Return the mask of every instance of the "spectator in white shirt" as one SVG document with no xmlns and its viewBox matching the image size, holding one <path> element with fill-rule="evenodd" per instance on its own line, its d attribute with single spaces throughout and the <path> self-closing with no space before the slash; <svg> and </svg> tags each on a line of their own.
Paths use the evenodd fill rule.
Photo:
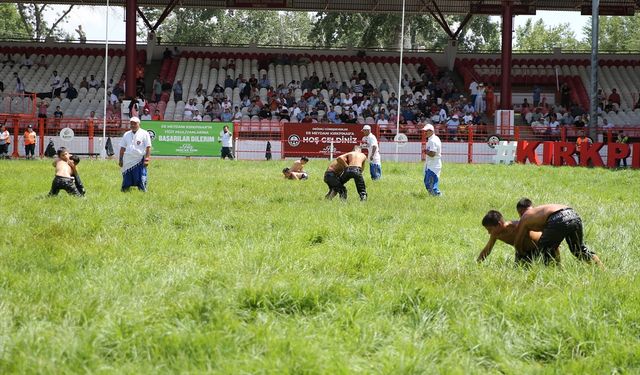
<svg viewBox="0 0 640 375">
<path fill-rule="evenodd" d="M 148 121 L 152 120 L 152 118 L 150 114 L 150 112 L 148 108 L 144 108 L 143 113 L 143 115 L 139 118 L 144 121 Z"/>
</svg>

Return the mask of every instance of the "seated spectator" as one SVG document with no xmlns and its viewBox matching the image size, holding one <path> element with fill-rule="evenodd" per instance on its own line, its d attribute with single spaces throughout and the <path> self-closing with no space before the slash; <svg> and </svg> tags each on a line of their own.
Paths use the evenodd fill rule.
<svg viewBox="0 0 640 375">
<path fill-rule="evenodd" d="M 287 107 L 283 105 L 281 105 L 278 112 L 278 116 L 280 120 L 282 120 L 291 121 L 290 117 L 290 113 Z"/>
<path fill-rule="evenodd" d="M 89 88 L 94 88 L 97 90 L 99 87 L 100 89 L 100 83 L 99 81 L 95 79 L 94 75 L 90 75 L 90 79 L 88 83 L 89 84 Z"/>
<path fill-rule="evenodd" d="M 56 110 L 54 113 L 54 124 L 56 128 L 60 128 L 61 124 L 61 120 L 62 120 L 64 116 L 60 106 L 56 106 Z"/>
<path fill-rule="evenodd" d="M 620 106 L 621 102 L 621 98 L 617 91 L 617 89 L 613 88 L 612 91 L 612 93 L 610 94 L 608 99 L 609 103 L 613 104 L 617 104 L 618 108 Z"/>
<path fill-rule="evenodd" d="M 238 121 L 242 120 L 242 112 L 238 106 L 235 106 L 235 108 L 233 112 L 233 121 Z"/>
<path fill-rule="evenodd" d="M 459 115 L 453 115 L 446 123 L 447 127 L 447 131 L 450 136 L 455 140 L 457 140 L 456 136 L 460 122 L 458 116 Z"/>
<path fill-rule="evenodd" d="M 233 119 L 233 115 L 230 108 L 225 108 L 221 115 L 221 121 L 226 122 L 231 122 Z"/>
<path fill-rule="evenodd" d="M 523 103 L 522 102 L 521 107 L 523 110 L 526 109 L 530 108 L 530 104 L 528 102 L 527 98 L 524 98 Z"/>
<path fill-rule="evenodd" d="M 386 78 L 383 78 L 382 81 L 378 87 L 378 91 L 382 92 L 384 91 L 389 92 L 389 85 Z"/>
<path fill-rule="evenodd" d="M 163 117 L 158 109 L 156 109 L 151 119 L 153 121 L 162 121 L 163 119 Z"/>
<path fill-rule="evenodd" d="M 326 114 L 327 120 L 331 123 L 339 124 L 341 122 L 338 117 L 337 113 L 334 109 L 333 106 L 331 106 Z"/>
<path fill-rule="evenodd" d="M 203 119 L 199 112 L 199 110 L 195 109 L 191 120 L 194 121 L 200 122 L 204 120 Z"/>
<path fill-rule="evenodd" d="M 267 106 L 263 106 L 258 113 L 258 117 L 261 119 L 270 119 L 272 116 L 270 111 L 268 107 Z"/>
<path fill-rule="evenodd" d="M 47 117 L 47 110 L 49 105 L 47 101 L 43 100 L 42 100 L 38 108 L 38 118 L 41 118 L 46 119 Z"/>
<path fill-rule="evenodd" d="M 117 95 L 113 92 L 108 92 L 109 100 L 111 106 L 115 106 L 119 101 L 119 99 Z"/>
<path fill-rule="evenodd" d="M 25 53 L 23 61 L 20 67 L 20 68 L 25 67 L 29 69 L 30 69 L 33 64 L 33 62 L 30 56 L 26 56 L 28 55 L 26 54 Z"/>
<path fill-rule="evenodd" d="M 361 70 L 359 74 L 358 75 L 358 80 L 360 81 L 367 80 L 367 74 L 362 67 Z"/>
<path fill-rule="evenodd" d="M 473 116 L 471 112 L 466 112 L 462 119 L 462 122 L 465 124 L 472 124 L 473 118 Z"/>
<path fill-rule="evenodd" d="M 231 110 L 232 104 L 229 100 L 230 99 L 225 97 L 221 105 L 223 111 L 227 109 Z"/>
<path fill-rule="evenodd" d="M 65 94 L 65 98 L 70 84 L 70 81 L 68 77 L 66 77 L 63 82 L 61 88 L 61 94 Z"/>
<path fill-rule="evenodd" d="M 78 97 L 78 93 L 77 91 L 71 82 L 69 82 L 68 87 L 66 93 L 66 98 L 70 100 L 72 100 Z"/>
<path fill-rule="evenodd" d="M 310 115 L 310 113 L 305 113 L 305 114 L 302 120 L 299 121 L 302 123 L 312 123 L 313 121 L 313 120 Z"/>
<path fill-rule="evenodd" d="M 170 48 L 166 47 L 164 52 L 163 53 L 163 60 L 172 58 L 172 52 L 168 49 Z"/>
<path fill-rule="evenodd" d="M 194 99 L 189 99 L 188 103 L 185 105 L 184 110 L 184 115 L 185 119 L 190 120 L 194 113 L 197 108 L 195 104 L 195 103 Z"/>
<path fill-rule="evenodd" d="M 382 134 L 390 132 L 389 125 L 389 121 L 385 114 L 381 114 L 377 120 L 376 122 L 379 127 L 380 133 Z"/>
<path fill-rule="evenodd" d="M 40 55 L 40 57 L 36 65 L 40 67 L 48 68 L 48 63 L 46 61 L 45 55 Z"/>
<path fill-rule="evenodd" d="M 89 88 L 89 84 L 87 80 L 87 77 L 83 77 L 82 80 L 79 85 L 80 88 L 84 88 L 88 90 Z"/>
<path fill-rule="evenodd" d="M 263 75 L 259 82 L 258 83 L 258 87 L 267 89 L 268 88 L 271 86 L 270 80 L 268 79 L 266 74 L 263 74 Z"/>
<path fill-rule="evenodd" d="M 205 101 L 206 101 L 206 97 L 203 95 L 203 91 L 200 91 L 199 94 L 197 92 L 195 99 L 196 106 L 198 104 L 204 105 Z M 158 98 L 159 100 L 159 97 Z"/>
<path fill-rule="evenodd" d="M 227 76 L 224 82 L 224 88 L 231 88 L 231 89 L 235 88 L 235 81 L 230 77 L 232 76 L 228 75 Z"/>
<path fill-rule="evenodd" d="M 556 136 L 560 134 L 560 123 L 555 116 L 550 116 L 547 128 L 547 134 L 551 135 Z"/>
<path fill-rule="evenodd" d="M 142 116 L 140 116 L 140 120 L 147 121 L 152 120 L 152 115 L 151 117 L 150 112 L 148 108 L 145 108 L 144 107 Z"/>
</svg>

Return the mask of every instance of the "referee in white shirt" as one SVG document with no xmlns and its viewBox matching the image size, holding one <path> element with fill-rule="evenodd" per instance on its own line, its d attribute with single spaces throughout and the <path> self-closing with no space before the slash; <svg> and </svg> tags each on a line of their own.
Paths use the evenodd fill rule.
<svg viewBox="0 0 640 375">
<path fill-rule="evenodd" d="M 231 160 L 235 159 L 234 158 L 231 150 L 233 146 L 233 134 L 229 131 L 229 127 L 225 124 L 223 131 L 219 140 L 222 144 L 221 156 L 224 160 L 227 156 Z"/>
</svg>

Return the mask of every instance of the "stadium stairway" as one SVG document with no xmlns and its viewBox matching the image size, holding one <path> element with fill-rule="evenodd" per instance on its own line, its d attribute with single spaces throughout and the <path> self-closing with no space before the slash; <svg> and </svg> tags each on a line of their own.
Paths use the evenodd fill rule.
<svg viewBox="0 0 640 375">
<path fill-rule="evenodd" d="M 144 82 L 145 86 L 145 92 L 146 98 L 150 101 L 152 97 L 153 89 L 153 83 L 155 79 L 160 73 L 163 61 L 160 59 L 158 60 L 153 60 L 150 64 L 145 66 Z"/>
</svg>

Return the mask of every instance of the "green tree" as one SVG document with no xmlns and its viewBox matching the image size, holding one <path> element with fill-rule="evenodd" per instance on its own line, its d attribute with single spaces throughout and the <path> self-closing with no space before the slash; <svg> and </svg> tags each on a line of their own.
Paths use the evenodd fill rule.
<svg viewBox="0 0 640 375">
<path fill-rule="evenodd" d="M 13 38 L 27 38 L 31 37 L 22 20 L 18 12 L 15 4 L 4 3 L 0 5 L 0 38 L 6 39 Z"/>
<path fill-rule="evenodd" d="M 630 16 L 626 17 L 616 16 L 601 16 L 599 19 L 599 50 L 606 51 L 635 51 L 640 50 L 640 16 Z M 589 22 L 583 27 L 583 31 L 586 36 L 582 43 L 590 49 L 591 43 L 591 17 L 589 17 Z"/>
<path fill-rule="evenodd" d="M 61 12 L 56 14 L 56 20 L 50 25 L 45 21 L 46 15 L 54 9 L 51 6 L 46 4 L 26 3 L 11 4 L 16 7 L 19 14 L 28 37 L 38 41 L 43 41 L 50 37 L 55 37 L 59 39 L 70 39 L 72 36 L 57 28 L 62 22 L 66 22 L 65 18 L 69 14 L 75 5 L 71 5 Z"/>
<path fill-rule="evenodd" d="M 564 49 L 584 49 L 585 45 L 576 38 L 575 33 L 571 30 L 570 25 L 566 23 L 554 26 L 547 26 L 541 18 L 534 23 L 529 18 L 524 26 L 520 26 L 516 28 L 515 37 L 516 38 L 514 50 L 521 51 L 549 51 L 557 47 Z"/>
<path fill-rule="evenodd" d="M 501 36 L 500 33 L 500 23 L 491 20 L 489 16 L 474 16 L 465 29 L 467 32 L 461 33 L 462 37 L 459 40 L 459 50 L 474 52 L 483 50 L 486 51 L 496 51 L 500 49 Z"/>
<path fill-rule="evenodd" d="M 272 45 L 309 45 L 308 35 L 311 31 L 311 19 L 307 13 L 301 12 L 287 12 L 240 10 L 206 9 L 179 8 L 174 10 L 157 30 L 157 35 L 167 42 L 193 44 L 249 44 Z M 152 24 L 158 19 L 161 13 L 159 9 L 145 8 L 145 13 Z"/>
<path fill-rule="evenodd" d="M 399 48 L 401 28 L 401 14 L 371 14 L 317 13 L 311 37 L 315 45 L 331 47 L 352 46 L 356 48 Z M 420 15 L 410 14 L 405 16 L 405 40 L 404 47 L 408 49 L 420 48 L 425 49 L 440 49 L 447 45 L 449 37 L 436 21 L 429 15 Z M 462 50 L 476 50 L 488 48 L 498 48 L 499 40 L 498 23 L 493 22 L 487 17 L 478 17 L 473 18 L 459 37 L 459 45 Z M 464 16 L 446 16 L 447 24 L 455 26 L 460 24 Z"/>
</svg>

